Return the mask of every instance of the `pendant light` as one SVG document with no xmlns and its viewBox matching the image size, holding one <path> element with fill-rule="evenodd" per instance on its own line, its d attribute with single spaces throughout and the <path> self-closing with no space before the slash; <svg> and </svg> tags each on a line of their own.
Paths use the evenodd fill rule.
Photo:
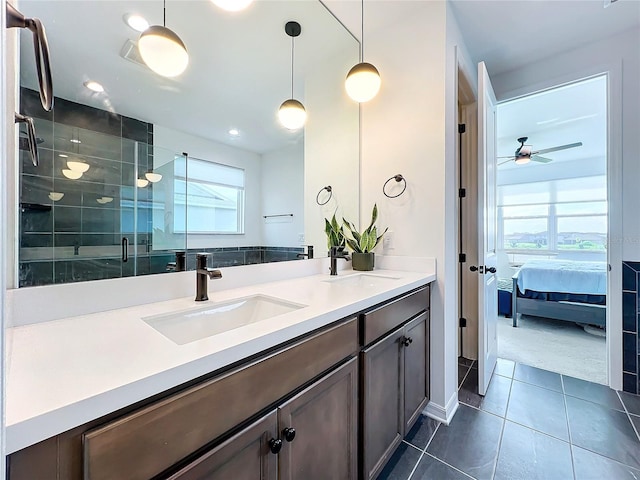
<svg viewBox="0 0 640 480">
<path fill-rule="evenodd" d="M 153 25 L 143 31 L 139 38 L 138 47 L 140 53 L 144 61 L 149 68 L 160 75 L 167 77 L 174 77 L 179 75 L 185 71 L 189 61 L 189 57 L 185 45 L 177 34 L 166 27 L 166 0 L 164 0 L 163 7 L 163 25 Z"/>
<path fill-rule="evenodd" d="M 281 123 L 284 127 L 290 130 L 296 130 L 304 126 L 307 115 L 304 107 L 301 102 L 293 98 L 294 64 L 294 38 L 300 35 L 301 31 L 301 27 L 299 23 L 294 21 L 286 22 L 285 29 L 285 33 L 291 37 L 291 98 L 282 103 L 278 112 L 278 116 Z"/>
<path fill-rule="evenodd" d="M 351 69 L 348 74 L 345 83 L 345 88 L 350 98 L 360 103 L 367 102 L 376 96 L 381 86 L 381 80 L 380 75 L 376 67 L 369 63 L 364 62 L 364 0 L 361 0 L 361 32 L 360 55 L 360 62 Z"/>
</svg>

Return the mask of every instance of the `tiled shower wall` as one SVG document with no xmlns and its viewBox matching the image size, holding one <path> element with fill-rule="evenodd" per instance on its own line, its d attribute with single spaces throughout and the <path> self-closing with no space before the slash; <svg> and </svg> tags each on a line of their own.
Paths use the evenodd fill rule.
<svg viewBox="0 0 640 480">
<path fill-rule="evenodd" d="M 623 390 L 635 394 L 640 393 L 640 337 L 639 332 L 640 300 L 640 262 L 623 262 L 623 343 L 622 347 L 623 355 Z"/>
<path fill-rule="evenodd" d="M 138 249 L 148 258 L 152 239 L 152 188 L 137 188 L 138 204 L 134 205 L 135 180 L 152 166 L 153 125 L 148 123 L 59 98 L 55 98 L 53 111 L 45 112 L 41 107 L 38 93 L 29 89 L 21 88 L 21 112 L 34 118 L 38 137 L 42 138 L 39 146 L 40 166 L 34 167 L 21 142 L 21 165 L 19 286 L 46 285 L 134 275 L 135 261 L 121 262 L 121 238 L 126 235 L 133 245 L 134 213 L 137 206 Z M 67 179 L 62 174 L 67 159 L 75 156 L 90 164 L 91 168 L 78 180 Z M 151 273 L 151 258 L 138 260 L 138 274 Z M 49 196 L 50 192 L 63 192 L 65 197 L 54 202 Z M 112 198 L 111 203 L 101 204 L 95 200 L 105 196 Z M 81 136 L 82 144 L 70 143 L 70 137 Z M 134 168 L 135 150 L 137 150 L 138 169 Z M 69 154 L 66 159 L 59 154 Z"/>
</svg>

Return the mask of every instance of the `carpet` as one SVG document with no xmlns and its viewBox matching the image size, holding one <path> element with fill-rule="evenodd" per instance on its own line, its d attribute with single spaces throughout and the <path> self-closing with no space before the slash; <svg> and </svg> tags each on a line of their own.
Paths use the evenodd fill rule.
<svg viewBox="0 0 640 480">
<path fill-rule="evenodd" d="M 498 357 L 593 382 L 607 385 L 606 338 L 585 332 L 583 328 L 574 323 L 522 315 L 516 328 L 512 327 L 512 319 L 501 316 L 498 319 Z"/>
</svg>

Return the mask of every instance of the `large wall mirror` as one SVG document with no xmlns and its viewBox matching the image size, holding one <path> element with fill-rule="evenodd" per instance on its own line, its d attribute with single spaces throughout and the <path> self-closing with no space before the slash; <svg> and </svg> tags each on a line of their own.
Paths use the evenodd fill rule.
<svg viewBox="0 0 640 480">
<path fill-rule="evenodd" d="M 359 222 L 359 107 L 345 95 L 343 83 L 346 73 L 358 60 L 358 42 L 319 1 L 254 1 L 245 11 L 227 12 L 208 0 L 167 0 L 165 24 L 180 36 L 190 55 L 186 72 L 172 79 L 156 74 L 145 65 L 136 46 L 140 33 L 126 23 L 129 16 L 136 13 L 152 24 L 163 24 L 163 1 L 20 1 L 20 9 L 25 15 L 42 19 L 50 42 L 55 99 L 53 111 L 45 112 L 39 104 L 36 71 L 29 32 L 22 33 L 20 53 L 20 111 L 35 118 L 41 165 L 32 166 L 25 139 L 20 141 L 20 220 L 16 286 L 35 286 L 174 271 L 175 252 L 186 251 L 187 268 L 194 268 L 195 251 L 212 252 L 211 266 L 232 266 L 303 258 L 311 244 L 316 257 L 327 255 L 323 219 L 336 213 Z M 304 104 L 309 118 L 304 128 L 291 131 L 280 125 L 277 116 L 278 107 L 293 94 Z M 285 32 L 286 22 L 298 21 L 303 32 L 293 41 Z M 323 206 L 317 204 L 318 191 L 331 184 L 333 196 L 320 195 Z"/>
</svg>

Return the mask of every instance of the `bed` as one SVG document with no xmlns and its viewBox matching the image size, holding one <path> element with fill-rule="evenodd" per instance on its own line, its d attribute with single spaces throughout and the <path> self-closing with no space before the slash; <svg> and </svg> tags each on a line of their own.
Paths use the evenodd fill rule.
<svg viewBox="0 0 640 480">
<path fill-rule="evenodd" d="M 512 300 L 512 317 L 513 327 L 517 327 L 519 314 L 523 314 L 604 327 L 606 323 L 606 302 L 607 262 L 594 262 L 559 260 L 535 259 L 528 260 L 512 278 L 513 285 Z"/>
</svg>

